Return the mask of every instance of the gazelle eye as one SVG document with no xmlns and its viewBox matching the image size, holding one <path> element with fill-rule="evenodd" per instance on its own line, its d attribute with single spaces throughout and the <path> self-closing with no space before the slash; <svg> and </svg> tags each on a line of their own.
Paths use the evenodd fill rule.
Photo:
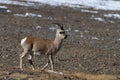
<svg viewBox="0 0 120 80">
<path fill-rule="evenodd" d="M 60 34 L 64 34 L 66 32 L 60 32 Z"/>
<path fill-rule="evenodd" d="M 59 33 L 62 34 L 62 32 Z"/>
</svg>

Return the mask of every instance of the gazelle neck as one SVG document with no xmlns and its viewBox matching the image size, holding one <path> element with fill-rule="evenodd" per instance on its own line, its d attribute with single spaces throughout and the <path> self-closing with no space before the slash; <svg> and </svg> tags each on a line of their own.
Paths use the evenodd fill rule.
<svg viewBox="0 0 120 80">
<path fill-rule="evenodd" d="M 54 41 L 54 47 L 55 45 L 56 49 L 59 49 L 60 48 L 62 43 L 62 40 L 57 34 Z"/>
</svg>

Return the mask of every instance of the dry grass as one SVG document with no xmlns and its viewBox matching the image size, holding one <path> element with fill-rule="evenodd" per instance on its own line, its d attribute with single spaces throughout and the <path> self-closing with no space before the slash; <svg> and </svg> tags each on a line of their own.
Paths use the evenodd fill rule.
<svg viewBox="0 0 120 80">
<path fill-rule="evenodd" d="M 9 76 L 12 77 L 10 78 L 17 79 L 18 80 L 27 78 L 29 76 L 25 74 L 15 73 Z"/>
<path fill-rule="evenodd" d="M 48 70 L 46 70 L 42 72 L 41 73 L 40 69 L 33 70 L 27 69 L 21 72 L 17 71 L 16 71 L 9 75 L 10 80 L 11 79 L 20 80 L 24 79 L 29 80 L 70 80 L 68 79 L 75 80 L 80 80 L 78 79 L 83 80 L 119 80 L 120 79 L 120 75 L 115 75 L 101 74 L 91 74 L 80 72 L 76 72 L 78 73 L 74 72 L 72 73 L 68 71 L 61 71 L 65 74 L 62 75 L 54 73 L 50 73 L 46 71 Z M 6 71 L 0 71 L 0 74 L 1 78 L 7 76 L 8 75 Z"/>
<path fill-rule="evenodd" d="M 120 78 L 120 75 L 111 75 L 103 74 L 97 75 L 93 74 L 79 73 L 74 73 L 73 75 L 79 78 L 87 80 L 118 80 L 116 79 Z"/>
</svg>

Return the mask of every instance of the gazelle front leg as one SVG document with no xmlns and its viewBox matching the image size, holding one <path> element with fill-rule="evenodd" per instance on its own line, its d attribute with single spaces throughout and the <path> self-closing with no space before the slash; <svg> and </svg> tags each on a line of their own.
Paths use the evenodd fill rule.
<svg viewBox="0 0 120 80">
<path fill-rule="evenodd" d="M 49 57 L 50 66 L 52 71 L 53 71 L 53 56 L 51 55 L 47 56 Z"/>
<path fill-rule="evenodd" d="M 52 71 L 53 71 L 53 59 L 52 55 L 48 55 L 48 63 L 44 64 L 46 65 L 42 67 L 41 70 L 41 71 L 45 69 L 48 65 L 49 63 Z"/>
</svg>

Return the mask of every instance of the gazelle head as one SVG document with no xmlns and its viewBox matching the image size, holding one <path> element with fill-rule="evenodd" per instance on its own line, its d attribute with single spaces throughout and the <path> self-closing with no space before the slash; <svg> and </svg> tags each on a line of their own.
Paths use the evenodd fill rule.
<svg viewBox="0 0 120 80">
<path fill-rule="evenodd" d="M 67 37 L 67 36 L 63 27 L 64 26 L 58 23 L 54 23 L 57 24 L 58 28 L 59 27 L 56 31 L 56 35 L 62 40 L 62 39 L 66 39 Z"/>
</svg>

